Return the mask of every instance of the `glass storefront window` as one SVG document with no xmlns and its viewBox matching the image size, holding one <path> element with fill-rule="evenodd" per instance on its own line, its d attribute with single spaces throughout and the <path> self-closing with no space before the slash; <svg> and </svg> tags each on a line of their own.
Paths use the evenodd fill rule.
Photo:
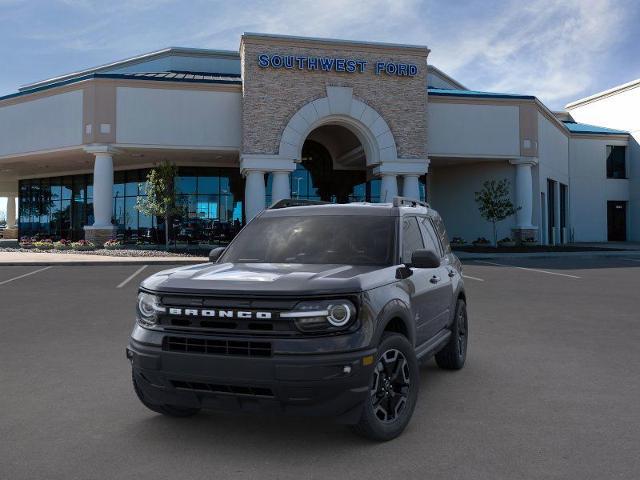
<svg viewBox="0 0 640 480">
<path fill-rule="evenodd" d="M 172 220 L 170 235 L 173 242 L 200 243 L 226 242 L 232 238 L 242 226 L 243 212 L 244 182 L 236 168 L 180 168 L 175 187 L 181 192 L 178 203 L 185 212 Z M 55 240 L 62 238 L 76 240 L 84 237 L 83 227 L 94 223 L 92 175 L 75 175 L 71 176 L 19 181 L 20 207 L 19 227 L 21 236 L 38 236 Z M 132 170 L 114 172 L 113 203 L 113 223 L 117 228 L 117 238 L 127 243 L 164 243 L 163 220 L 140 213 L 136 208 L 138 198 L 145 195 L 145 181 L 149 170 Z"/>
<path fill-rule="evenodd" d="M 191 176 L 179 176 L 175 178 L 175 184 L 176 192 L 180 194 L 191 194 L 196 193 L 197 189 L 197 177 Z"/>
<path fill-rule="evenodd" d="M 290 174 L 290 186 L 291 198 L 296 199 L 317 200 L 321 200 L 321 196 L 317 187 L 314 183 L 312 174 L 306 169 L 302 163 L 298 163 L 295 170 Z M 380 179 L 375 178 L 366 182 L 355 185 L 347 197 L 349 202 L 379 202 L 380 194 Z M 272 180 L 272 174 L 268 174 L 266 186 L 266 206 L 271 205 Z M 330 201 L 334 202 L 338 201 L 336 195 L 330 195 Z"/>
</svg>

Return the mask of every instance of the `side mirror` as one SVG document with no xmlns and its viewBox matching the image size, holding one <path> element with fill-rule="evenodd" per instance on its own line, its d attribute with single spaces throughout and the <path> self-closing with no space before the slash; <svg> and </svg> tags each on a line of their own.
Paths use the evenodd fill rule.
<svg viewBox="0 0 640 480">
<path fill-rule="evenodd" d="M 418 268 L 438 268 L 441 264 L 441 260 L 438 254 L 431 250 L 425 249 L 418 249 L 413 252 L 412 256 L 411 267 Z"/>
<path fill-rule="evenodd" d="M 212 249 L 209 253 L 209 262 L 214 263 L 216 262 L 225 250 L 225 247 L 219 247 Z"/>
</svg>

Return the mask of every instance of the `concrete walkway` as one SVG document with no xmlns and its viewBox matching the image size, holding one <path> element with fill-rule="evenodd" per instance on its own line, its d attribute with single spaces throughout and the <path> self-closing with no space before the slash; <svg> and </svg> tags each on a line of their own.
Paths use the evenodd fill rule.
<svg viewBox="0 0 640 480">
<path fill-rule="evenodd" d="M 155 265 L 192 264 L 207 262 L 208 258 L 204 257 L 163 256 L 161 257 L 123 257 L 86 254 L 67 254 L 24 252 L 0 252 L 0 268 L 3 266 L 22 266 L 61 265 L 122 265 L 151 264 Z"/>
<path fill-rule="evenodd" d="M 618 250 L 614 251 L 585 251 L 563 252 L 542 252 L 520 253 L 510 253 L 500 252 L 492 253 L 454 252 L 461 261 L 474 260 L 501 259 L 508 258 L 548 258 L 571 257 L 619 257 L 636 258 L 640 259 L 640 250 Z"/>
</svg>

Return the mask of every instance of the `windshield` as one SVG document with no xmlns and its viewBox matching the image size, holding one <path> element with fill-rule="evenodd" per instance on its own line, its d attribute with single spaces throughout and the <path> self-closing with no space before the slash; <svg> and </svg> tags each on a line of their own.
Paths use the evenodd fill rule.
<svg viewBox="0 0 640 480">
<path fill-rule="evenodd" d="M 318 264 L 379 265 L 392 265 L 394 258 L 395 217 L 377 216 L 318 216 L 296 217 L 265 217 L 257 218 L 246 226 L 227 249 L 219 262 L 254 263 L 295 263 Z"/>
</svg>

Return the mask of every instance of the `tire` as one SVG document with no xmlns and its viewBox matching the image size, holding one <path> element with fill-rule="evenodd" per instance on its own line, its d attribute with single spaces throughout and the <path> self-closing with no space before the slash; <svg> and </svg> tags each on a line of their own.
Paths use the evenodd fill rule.
<svg viewBox="0 0 640 480">
<path fill-rule="evenodd" d="M 439 367 L 446 370 L 458 370 L 463 368 L 466 360 L 468 336 L 468 321 L 466 307 L 466 302 L 462 299 L 458 299 L 456 306 L 456 310 L 453 324 L 451 328 L 451 336 L 449 341 L 446 346 L 435 355 L 436 362 Z"/>
<path fill-rule="evenodd" d="M 196 408 L 182 407 L 170 405 L 160 405 L 151 403 L 147 401 L 137 383 L 132 371 L 132 381 L 135 392 L 141 403 L 150 410 L 171 417 L 190 417 L 196 415 L 200 410 L 200 408 Z"/>
<path fill-rule="evenodd" d="M 351 428 L 354 432 L 366 438 L 376 441 L 388 441 L 400 435 L 408 424 L 414 411 L 419 390 L 420 377 L 418 364 L 413 347 L 405 336 L 395 333 L 385 333 L 380 343 L 376 360 L 376 365 L 372 374 L 369 397 L 365 401 L 359 422 Z"/>
</svg>

